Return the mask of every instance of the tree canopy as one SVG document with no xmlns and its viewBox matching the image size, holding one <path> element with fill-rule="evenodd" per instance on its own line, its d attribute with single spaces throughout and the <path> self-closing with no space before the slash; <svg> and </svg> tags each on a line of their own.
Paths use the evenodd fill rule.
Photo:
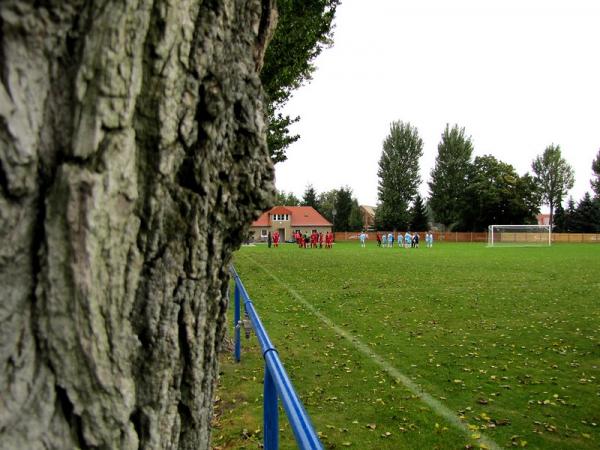
<svg viewBox="0 0 600 450">
<path fill-rule="evenodd" d="M 572 168 L 562 156 L 560 146 L 552 144 L 546 148 L 542 155 L 536 157 L 532 164 L 532 169 L 535 175 L 535 180 L 538 184 L 541 195 L 541 201 L 549 205 L 550 211 L 550 225 L 553 225 L 553 214 L 555 205 L 561 202 L 563 198 L 573 186 L 574 182 L 574 172 Z"/>
<path fill-rule="evenodd" d="M 275 205 L 295 206 L 299 206 L 301 202 L 292 192 L 287 193 L 284 191 L 276 191 Z"/>
<path fill-rule="evenodd" d="M 334 223 L 333 218 L 333 212 L 336 208 L 336 200 L 337 190 L 334 189 L 329 191 L 323 192 L 318 195 L 318 202 L 321 208 L 319 211 L 329 222 Z"/>
<path fill-rule="evenodd" d="M 447 228 L 451 228 L 453 224 L 458 223 L 464 203 L 473 149 L 471 138 L 466 136 L 464 128 L 459 128 L 457 124 L 451 128 L 447 124 L 438 147 L 438 152 L 434 168 L 431 173 L 431 179 L 429 183 L 430 193 L 429 205 L 433 212 L 435 221 L 441 223 Z"/>
<path fill-rule="evenodd" d="M 277 0 L 278 24 L 265 55 L 265 60 L 260 75 L 267 100 L 267 117 L 269 124 L 267 140 L 272 160 L 276 163 L 286 159 L 285 149 L 300 137 L 290 133 L 289 126 L 300 118 L 292 118 L 279 112 L 280 108 L 290 99 L 292 93 L 310 78 L 315 69 L 314 60 L 324 49 L 332 44 L 333 28 L 333 20 L 340 0 Z"/>
<path fill-rule="evenodd" d="M 468 179 L 468 185 L 464 198 L 465 202 L 462 210 L 459 228 L 466 230 L 476 231 L 485 230 L 491 224 L 520 224 L 535 223 L 535 216 L 539 211 L 539 194 L 532 178 L 527 174 L 520 178 L 512 165 L 503 162 L 490 155 L 476 157 L 471 168 Z"/>
<path fill-rule="evenodd" d="M 378 178 L 378 197 L 380 202 L 376 211 L 376 222 L 378 228 L 393 229 L 406 229 L 410 221 L 409 205 L 417 192 L 420 181 L 419 170 L 419 160 L 423 153 L 423 141 L 419 136 L 417 128 L 401 121 L 391 123 L 389 135 L 384 140 L 382 153 L 379 161 Z"/>
<path fill-rule="evenodd" d="M 357 199 L 353 197 L 352 202 L 352 207 L 349 219 L 348 231 L 358 231 L 363 229 L 364 227 L 363 219 Z"/>
<path fill-rule="evenodd" d="M 334 229 L 339 231 L 344 230 L 350 230 L 350 219 L 352 212 L 353 206 L 352 189 L 346 186 L 336 191 L 335 206 L 336 213 L 334 219 Z"/>
</svg>

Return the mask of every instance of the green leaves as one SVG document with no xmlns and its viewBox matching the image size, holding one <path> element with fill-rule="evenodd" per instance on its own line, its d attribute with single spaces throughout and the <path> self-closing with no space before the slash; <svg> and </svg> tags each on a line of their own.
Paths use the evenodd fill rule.
<svg viewBox="0 0 600 450">
<path fill-rule="evenodd" d="M 410 221 L 409 208 L 410 203 L 417 192 L 417 188 L 420 182 L 419 169 L 419 160 L 423 153 L 423 140 L 419 137 L 417 128 L 401 121 L 395 121 L 390 126 L 390 133 L 384 140 L 382 153 L 379 162 L 378 175 L 379 179 L 378 188 L 379 205 L 376 212 L 376 223 L 378 228 L 387 230 L 400 229 L 407 229 Z"/>
<path fill-rule="evenodd" d="M 269 125 L 268 136 L 269 148 L 273 162 L 285 161 L 285 149 L 298 139 L 299 135 L 291 135 L 288 127 L 293 123 L 299 121 L 298 117 L 293 119 L 277 112 L 290 98 L 293 91 L 309 80 L 315 69 L 313 62 L 323 49 L 332 44 L 333 20 L 339 0 L 304 0 L 300 2 L 293 0 L 277 0 L 278 24 L 265 56 L 265 60 L 260 75 L 268 102 L 267 113 Z"/>
<path fill-rule="evenodd" d="M 473 148 L 471 138 L 466 136 L 464 128 L 460 128 L 455 124 L 451 129 L 447 123 L 438 147 L 438 154 L 436 158 L 435 166 L 431 173 L 431 180 L 428 184 L 430 189 L 430 204 L 436 221 L 442 223 L 447 227 L 459 222 L 464 205 L 467 186 L 467 177 L 470 171 Z"/>
<path fill-rule="evenodd" d="M 560 203 L 569 190 L 574 186 L 574 172 L 572 168 L 562 156 L 560 146 L 552 144 L 544 150 L 543 154 L 535 158 L 532 164 L 532 169 L 535 175 L 535 181 L 539 186 L 543 202 L 550 206 L 550 224 L 553 224 L 552 218 L 555 206 Z"/>
</svg>

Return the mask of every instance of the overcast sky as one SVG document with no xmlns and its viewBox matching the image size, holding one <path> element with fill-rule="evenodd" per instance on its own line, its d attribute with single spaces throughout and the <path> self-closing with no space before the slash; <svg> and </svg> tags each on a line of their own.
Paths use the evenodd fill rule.
<svg viewBox="0 0 600 450">
<path fill-rule="evenodd" d="M 287 150 L 288 161 L 276 165 L 276 187 L 301 197 L 307 185 L 312 184 L 319 193 L 345 185 L 350 186 L 361 204 L 377 205 L 377 170 L 383 142 L 392 121 L 401 120 L 417 127 L 424 144 L 424 154 L 420 162 L 423 195 L 428 196 L 427 182 L 437 154 L 437 146 L 446 124 L 464 126 L 474 145 L 474 156 L 488 154 L 513 165 L 521 175 L 530 170 L 532 160 L 552 143 L 560 145 L 563 155 L 575 170 L 576 184 L 570 193 L 577 202 L 590 187 L 591 165 L 600 147 L 600 0 L 343 0 L 337 14 L 333 47 L 324 51 L 316 62 L 317 70 L 311 82 L 297 91 L 284 111 L 292 116 L 301 115 L 301 121 L 292 128 L 302 138 Z"/>
</svg>

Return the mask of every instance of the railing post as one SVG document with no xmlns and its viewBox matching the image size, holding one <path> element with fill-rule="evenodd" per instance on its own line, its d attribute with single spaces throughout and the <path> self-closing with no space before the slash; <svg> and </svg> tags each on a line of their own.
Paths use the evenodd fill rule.
<svg viewBox="0 0 600 450">
<path fill-rule="evenodd" d="M 234 354 L 236 362 L 240 362 L 241 358 L 241 318 L 240 291 L 237 280 L 235 280 L 234 301 L 234 325 L 235 329 L 234 346 Z"/>
<path fill-rule="evenodd" d="M 265 365 L 264 388 L 264 439 L 264 446 L 265 450 L 278 450 L 278 437 L 279 433 L 278 418 L 278 398 L 275 384 L 271 373 L 266 363 Z"/>
</svg>

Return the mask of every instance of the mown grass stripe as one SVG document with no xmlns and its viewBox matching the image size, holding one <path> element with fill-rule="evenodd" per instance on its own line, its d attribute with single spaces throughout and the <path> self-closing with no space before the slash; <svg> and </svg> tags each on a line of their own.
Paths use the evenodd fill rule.
<svg viewBox="0 0 600 450">
<path fill-rule="evenodd" d="M 457 415 L 438 400 L 426 392 L 416 383 L 379 355 L 372 351 L 370 347 L 350 333 L 336 325 L 333 321 L 319 311 L 301 295 L 269 270 L 253 259 L 246 258 L 284 288 L 299 302 L 315 316 L 319 319 L 336 333 L 348 341 L 360 352 L 369 358 L 373 361 L 395 379 L 399 380 L 412 394 L 416 396 L 436 413 L 457 429 L 463 432 L 470 438 L 472 432 L 468 427 Z M 479 431 L 480 438 L 479 441 L 490 449 L 499 449 L 503 448 L 490 438 Z"/>
</svg>

